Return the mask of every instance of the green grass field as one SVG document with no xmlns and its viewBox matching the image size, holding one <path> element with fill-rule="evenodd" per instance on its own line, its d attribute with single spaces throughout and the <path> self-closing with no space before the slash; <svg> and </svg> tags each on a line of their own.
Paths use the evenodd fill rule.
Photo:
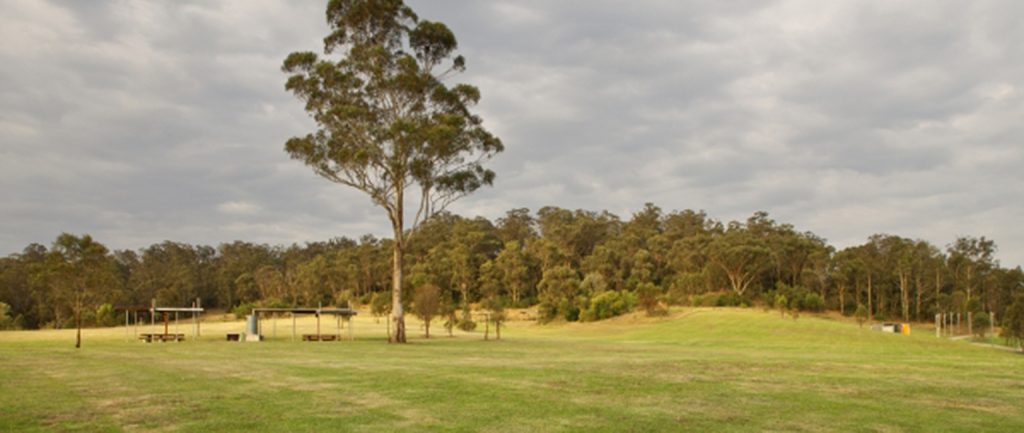
<svg viewBox="0 0 1024 433">
<path fill-rule="evenodd" d="M 241 331 L 241 322 L 205 323 L 201 341 L 147 344 L 128 340 L 124 328 L 85 330 L 83 349 L 73 350 L 73 331 L 0 332 L 0 431 L 354 431 L 358 432 L 435 431 L 533 432 L 538 431 L 923 431 L 1024 431 L 1024 355 L 940 339 L 925 330 L 906 336 L 876 333 L 848 322 L 805 316 L 796 321 L 758 310 L 686 309 L 661 320 L 630 316 L 600 323 L 545 325 L 515 321 L 503 333 L 503 342 L 482 341 L 482 332 L 414 340 L 408 345 L 386 345 L 383 327 L 364 315 L 355 322 L 356 342 L 308 343 L 290 341 L 290 320 L 277 321 L 278 339 L 256 344 L 223 342 L 224 333 Z M 299 332 L 312 332 L 312 321 L 305 319 Z M 418 323 L 411 322 L 410 336 L 418 332 Z"/>
</svg>

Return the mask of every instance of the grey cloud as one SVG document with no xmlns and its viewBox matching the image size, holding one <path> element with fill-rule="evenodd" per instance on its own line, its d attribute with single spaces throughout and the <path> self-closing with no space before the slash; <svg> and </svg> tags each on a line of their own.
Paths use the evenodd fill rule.
<svg viewBox="0 0 1024 433">
<path fill-rule="evenodd" d="M 470 70 L 459 79 L 479 86 L 484 96 L 478 111 L 509 148 L 491 163 L 499 175 L 496 185 L 455 204 L 453 211 L 494 218 L 513 207 L 561 206 L 611 210 L 624 217 L 649 200 L 663 207 L 704 209 L 719 219 L 743 219 L 758 209 L 845 246 L 879 231 L 924 238 L 942 245 L 963 234 L 990 236 L 999 242 L 1004 263 L 1024 263 L 1024 232 L 1014 220 L 1024 209 L 1008 199 L 1022 194 L 1024 90 L 1024 9 L 1015 2 L 751 1 L 691 2 L 652 0 L 630 5 L 609 1 L 434 2 L 410 1 L 421 18 L 446 22 L 456 33 Z M 31 241 L 48 243 L 61 230 L 88 232 L 117 247 L 134 248 L 165 239 L 212 243 L 242 238 L 261 242 L 292 243 L 367 232 L 388 235 L 383 215 L 361 194 L 321 180 L 281 151 L 284 140 L 313 128 L 297 100 L 284 91 L 280 62 L 289 51 L 319 49 L 325 30 L 321 3 L 229 0 L 174 2 L 11 2 L 0 19 L 0 35 L 11 41 L 0 49 L 0 79 L 0 219 L 8 229 L 0 233 L 0 252 L 15 252 Z"/>
</svg>

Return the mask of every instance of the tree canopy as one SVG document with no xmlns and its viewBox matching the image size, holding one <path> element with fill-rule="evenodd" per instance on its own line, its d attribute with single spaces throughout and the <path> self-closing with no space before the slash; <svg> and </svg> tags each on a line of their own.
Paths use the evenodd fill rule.
<svg viewBox="0 0 1024 433">
<path fill-rule="evenodd" d="M 437 316 L 446 319 L 446 326 L 471 325 L 470 309 L 536 306 L 545 320 L 596 320 L 638 306 L 656 313 L 666 305 L 736 306 L 756 304 L 807 311 L 832 310 L 870 320 L 906 319 L 930 322 L 936 313 L 994 312 L 997 326 L 1014 332 L 1024 290 L 1024 270 L 1002 267 L 992 254 L 962 254 L 956 245 L 981 243 L 981 238 L 957 238 L 945 249 L 927 242 L 888 234 L 872 235 L 861 244 L 838 249 L 818 237 L 758 213 L 743 221 L 720 222 L 698 211 L 662 212 L 647 208 L 624 220 L 610 213 L 548 207 L 541 213 L 515 209 L 496 221 L 442 213 L 429 220 L 417 241 L 408 246 L 402 283 L 407 288 L 399 302 L 405 310 L 415 305 L 412 289 L 429 284 L 439 289 Z M 390 271 L 394 240 L 369 236 L 333 239 L 301 245 L 274 246 L 237 241 L 212 247 L 167 241 L 140 249 L 111 251 L 88 235 L 62 235 L 50 246 L 30 244 L 20 252 L 0 259 L 0 301 L 8 306 L 3 327 L 58 328 L 100 324 L 101 305 L 148 305 L 154 297 L 160 304 L 185 306 L 197 296 L 205 307 L 231 309 L 240 304 L 308 306 L 323 303 L 370 305 L 375 315 L 390 314 L 394 274 Z M 776 306 L 775 299 L 785 299 L 785 306 Z"/>
</svg>

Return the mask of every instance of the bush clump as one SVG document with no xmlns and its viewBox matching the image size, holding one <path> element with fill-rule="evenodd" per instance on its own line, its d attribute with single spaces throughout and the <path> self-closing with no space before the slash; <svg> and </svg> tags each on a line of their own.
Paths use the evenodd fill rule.
<svg viewBox="0 0 1024 433">
<path fill-rule="evenodd" d="M 652 283 L 640 283 L 636 289 L 638 305 L 644 309 L 648 316 L 657 316 L 666 315 L 669 311 L 661 304 L 661 289 Z"/>
<path fill-rule="evenodd" d="M 543 323 L 549 322 L 555 319 L 558 315 L 558 306 L 550 302 L 546 301 L 542 301 L 538 306 L 538 319 Z"/>
<path fill-rule="evenodd" d="M 243 303 L 235 307 L 232 312 L 236 318 L 244 318 L 250 314 L 254 308 L 258 308 L 258 304 L 249 302 L 251 303 Z"/>
<path fill-rule="evenodd" d="M 96 325 L 104 327 L 111 327 L 117 325 L 117 319 L 116 314 L 112 305 L 108 303 L 104 303 L 98 307 L 95 313 L 95 317 Z"/>
<path fill-rule="evenodd" d="M 819 294 L 815 293 L 807 293 L 804 297 L 802 302 L 801 309 L 811 312 L 820 312 L 824 311 L 825 307 L 825 303 L 823 299 Z"/>
<path fill-rule="evenodd" d="M 629 292 L 611 291 L 605 291 L 591 298 L 586 309 L 580 315 L 581 320 L 586 321 L 594 321 L 601 320 L 621 315 L 632 311 L 637 301 L 635 295 Z"/>
<path fill-rule="evenodd" d="M 973 313 L 972 321 L 972 325 L 973 331 L 980 339 L 984 339 L 991 325 L 989 314 L 985 313 Z"/>
<path fill-rule="evenodd" d="M 10 315 L 11 307 L 7 304 L 0 301 L 0 330 L 19 329 L 16 325 L 16 319 Z"/>
<path fill-rule="evenodd" d="M 478 324 L 472 319 L 472 315 L 470 307 L 468 304 L 464 304 L 461 314 L 456 326 L 461 330 L 468 332 L 475 330 Z"/>
<path fill-rule="evenodd" d="M 739 295 L 733 292 L 729 292 L 719 295 L 715 306 L 722 307 L 736 307 L 741 305 L 742 300 Z"/>
</svg>

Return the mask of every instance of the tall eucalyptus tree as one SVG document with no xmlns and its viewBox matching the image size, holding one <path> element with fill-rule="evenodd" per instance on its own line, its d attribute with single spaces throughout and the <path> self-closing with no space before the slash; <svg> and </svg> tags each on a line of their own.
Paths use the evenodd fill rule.
<svg viewBox="0 0 1024 433">
<path fill-rule="evenodd" d="M 392 256 L 392 314 L 396 322 L 392 342 L 406 342 L 402 297 L 404 252 L 419 224 L 457 199 L 493 182 L 495 174 L 482 164 L 504 148 L 500 140 L 482 127 L 482 119 L 469 109 L 481 99 L 479 89 L 463 83 L 449 87 L 444 80 L 466 69 L 463 56 L 453 56 L 457 47 L 455 35 L 442 23 L 421 20 L 402 0 L 330 0 L 325 13 L 331 32 L 324 40 L 324 57 L 312 52 L 294 52 L 286 58 L 281 69 L 290 75 L 285 88 L 305 102 L 305 107 L 317 124 L 316 132 L 288 140 L 285 148 L 292 158 L 301 160 L 323 178 L 367 193 L 374 204 L 385 209 L 394 233 Z M 419 195 L 411 225 L 406 226 L 406 195 Z"/>
</svg>

